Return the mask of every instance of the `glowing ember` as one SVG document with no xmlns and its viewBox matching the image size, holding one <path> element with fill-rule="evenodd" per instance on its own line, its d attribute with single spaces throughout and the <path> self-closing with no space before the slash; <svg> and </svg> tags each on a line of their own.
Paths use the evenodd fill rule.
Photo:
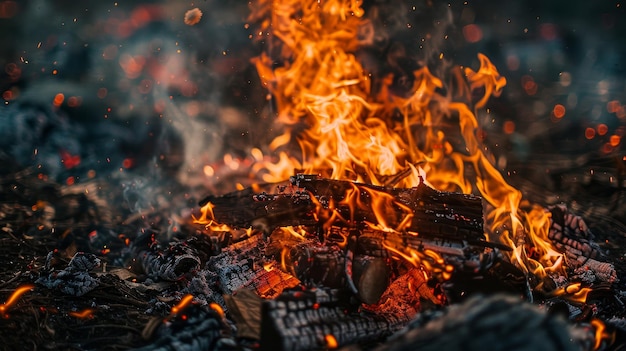
<svg viewBox="0 0 626 351">
<path fill-rule="evenodd" d="M 19 298 L 24 294 L 34 288 L 34 285 L 29 284 L 18 287 L 18 288 L 14 291 L 4 304 L 0 305 L 0 314 L 6 317 L 6 313 L 11 306 L 16 303 Z"/>
<path fill-rule="evenodd" d="M 225 314 L 223 309 L 219 304 L 212 302 L 214 303 L 210 303 L 209 306 L 212 310 L 216 311 L 220 316 L 220 317 L 224 318 Z"/>
<path fill-rule="evenodd" d="M 335 349 L 338 347 L 338 343 L 335 337 L 331 334 L 327 334 L 325 337 L 326 344 L 329 350 L 330 349 Z"/>
<path fill-rule="evenodd" d="M 171 312 L 172 316 L 177 314 L 191 303 L 194 297 L 191 294 L 187 294 L 182 298 L 178 304 L 171 308 Z"/>
<path fill-rule="evenodd" d="M 199 23 L 201 19 L 202 15 L 202 13 L 200 9 L 196 8 L 189 10 L 185 13 L 184 18 L 184 23 L 188 25 L 192 26 Z"/>
<path fill-rule="evenodd" d="M 81 319 L 87 319 L 95 317 L 93 315 L 94 310 L 88 308 L 81 311 L 73 311 L 68 313 L 70 316 Z"/>
</svg>

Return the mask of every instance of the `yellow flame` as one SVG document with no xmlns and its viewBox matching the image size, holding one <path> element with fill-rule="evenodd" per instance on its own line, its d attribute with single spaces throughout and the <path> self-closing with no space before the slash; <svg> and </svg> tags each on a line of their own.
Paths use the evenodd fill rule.
<svg viewBox="0 0 626 351">
<path fill-rule="evenodd" d="M 588 295 L 592 290 L 591 288 L 583 287 L 581 283 L 573 283 L 566 286 L 558 288 L 551 292 L 549 296 L 560 296 L 563 298 L 572 302 L 585 303 L 587 299 Z"/>
<path fill-rule="evenodd" d="M 215 221 L 213 209 L 215 207 L 212 203 L 208 202 L 200 209 L 201 213 L 201 217 L 197 218 L 192 213 L 192 222 L 195 224 L 200 224 L 205 225 L 205 228 L 211 232 L 225 232 L 230 231 L 233 229 L 225 224 L 221 224 Z M 248 230 L 248 236 L 250 233 Z"/>
</svg>

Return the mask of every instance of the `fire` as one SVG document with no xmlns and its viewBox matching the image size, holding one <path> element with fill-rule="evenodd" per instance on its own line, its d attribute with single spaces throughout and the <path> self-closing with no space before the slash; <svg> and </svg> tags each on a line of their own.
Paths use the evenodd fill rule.
<svg viewBox="0 0 626 351">
<path fill-rule="evenodd" d="M 453 91 L 425 66 L 413 72 L 414 83 L 408 95 L 402 96 L 392 93 L 393 75 L 378 77 L 367 71 L 355 55 L 358 48 L 366 46 L 372 39 L 373 25 L 366 17 L 360 0 L 258 0 L 249 19 L 259 23 L 258 38 L 266 41 L 270 50 L 253 60 L 262 82 L 269 91 L 277 112 L 277 120 L 285 130 L 270 143 L 270 152 L 277 157 L 273 163 L 257 154 L 254 172 L 264 172 L 262 180 L 272 182 L 287 179 L 297 169 L 307 173 L 318 173 L 333 179 L 349 180 L 368 184 L 407 187 L 418 186 L 421 177 L 438 190 L 479 193 L 490 206 L 486 218 L 489 239 L 512 247 L 511 260 L 527 273 L 540 276 L 562 269 L 564 257 L 554 249 L 547 237 L 551 217 L 542 208 L 528 204 L 517 189 L 508 184 L 483 151 L 477 137 L 478 123 L 475 112 L 484 108 L 490 97 L 499 95 L 507 81 L 485 55 L 478 54 L 480 66 L 477 71 L 469 67 L 452 69 L 451 75 L 456 82 L 464 82 L 466 88 Z M 401 232 L 409 216 L 392 226 L 385 215 L 391 200 L 371 194 L 380 230 Z M 401 252 L 397 255 L 415 263 L 423 262 L 424 252 Z M 345 196 L 351 207 L 361 206 L 355 192 Z M 476 102 L 468 105 L 472 95 L 481 94 Z M 458 134 L 464 144 L 458 151 L 453 145 L 458 145 Z M 449 129 L 451 123 L 457 123 L 456 131 Z M 292 153 L 295 146 L 300 153 Z"/>
<path fill-rule="evenodd" d="M 224 224 L 220 224 L 215 221 L 213 210 L 214 206 L 211 202 L 206 203 L 201 209 L 201 215 L 198 219 L 192 214 L 193 223 L 197 224 L 201 224 L 205 225 L 206 229 L 213 232 L 226 232 L 231 230 L 231 228 Z"/>
<path fill-rule="evenodd" d="M 0 314 L 4 316 L 10 307 L 17 302 L 18 299 L 24 294 L 34 288 L 34 285 L 30 284 L 29 284 L 18 287 L 15 291 L 14 291 L 4 304 L 0 305 Z"/>
<path fill-rule="evenodd" d="M 610 333 L 606 331 L 606 327 L 603 322 L 598 319 L 593 319 L 590 323 L 593 328 L 594 328 L 595 332 L 595 339 L 594 350 L 599 350 L 602 345 L 602 341 L 607 340 L 610 342 L 614 341 L 615 333 Z"/>
</svg>

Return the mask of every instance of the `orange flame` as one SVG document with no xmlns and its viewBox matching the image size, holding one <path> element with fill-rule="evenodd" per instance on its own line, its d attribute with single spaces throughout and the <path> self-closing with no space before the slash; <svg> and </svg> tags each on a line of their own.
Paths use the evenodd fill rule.
<svg viewBox="0 0 626 351">
<path fill-rule="evenodd" d="M 325 338 L 326 345 L 328 349 L 335 349 L 338 347 L 338 343 L 335 337 L 331 334 L 326 334 L 324 340 Z"/>
<path fill-rule="evenodd" d="M 226 232 L 231 230 L 232 228 L 227 225 L 217 223 L 215 220 L 213 209 L 215 207 L 212 203 L 208 202 L 201 209 L 201 216 L 197 219 L 192 213 L 192 222 L 195 224 L 204 224 L 206 229 L 212 232 Z"/>
<path fill-rule="evenodd" d="M 20 297 L 24 294 L 35 287 L 31 284 L 27 284 L 19 287 L 15 290 L 4 304 L 0 305 L 0 314 L 4 315 L 7 310 L 14 304 L 15 304 Z"/>
<path fill-rule="evenodd" d="M 574 283 L 563 287 L 558 288 L 551 292 L 549 296 L 560 296 L 566 300 L 572 302 L 581 303 L 585 303 L 587 299 L 588 295 L 592 290 L 591 288 L 583 287 L 581 283 Z"/>
<path fill-rule="evenodd" d="M 602 345 L 602 340 L 607 340 L 610 342 L 614 341 L 615 333 L 610 333 L 606 331 L 606 327 L 602 321 L 594 318 L 590 321 L 591 326 L 595 329 L 595 337 L 594 350 L 599 350 Z"/>
<path fill-rule="evenodd" d="M 512 247 L 511 260 L 527 273 L 541 276 L 560 269 L 564 259 L 547 238 L 551 216 L 538 206 L 532 206 L 523 201 L 521 192 L 509 185 L 484 152 L 476 135 L 478 127 L 476 110 L 484 108 L 490 96 L 499 96 L 507 81 L 485 55 L 478 54 L 480 69 L 464 68 L 451 71 L 453 78 L 466 84 L 467 88 L 443 94 L 444 83 L 425 66 L 413 72 L 414 83 L 409 95 L 401 97 L 392 93 L 393 75 L 374 77 L 364 68 L 355 55 L 356 50 L 371 40 L 372 25 L 364 16 L 361 0 L 258 0 L 249 19 L 261 23 L 257 36 L 269 43 L 270 50 L 253 60 L 263 84 L 269 90 L 277 109 L 277 121 L 284 126 L 284 132 L 270 143 L 270 150 L 278 156 L 274 163 L 259 157 L 253 171 L 264 170 L 264 181 L 286 180 L 296 168 L 308 173 L 328 173 L 331 178 L 381 185 L 386 178 L 408 171 L 408 175 L 391 185 L 402 187 L 416 187 L 422 174 L 429 184 L 439 190 L 478 193 L 494 208 L 486 214 L 488 238 Z M 386 216 L 391 200 L 374 196 L 378 227 L 401 232 L 409 217 L 391 227 Z M 398 249 L 396 245 L 387 243 L 387 248 L 413 263 L 424 262 L 425 253 Z M 455 150 L 452 145 L 459 144 L 456 136 L 448 136 L 450 122 L 457 122 L 463 150 Z M 360 207 L 357 189 L 345 197 L 352 209 Z M 471 92 L 482 94 L 472 107 L 465 102 L 471 98 Z M 289 151 L 298 146 L 301 154 L 295 156 Z M 336 216 L 331 207 L 327 215 Z M 474 172 L 465 172 L 469 166 Z M 532 258 L 526 253 L 532 249 Z"/>
</svg>

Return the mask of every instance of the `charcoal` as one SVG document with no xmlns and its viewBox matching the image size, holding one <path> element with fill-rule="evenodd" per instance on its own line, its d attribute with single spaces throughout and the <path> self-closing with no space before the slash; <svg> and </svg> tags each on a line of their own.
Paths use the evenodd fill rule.
<svg viewBox="0 0 626 351">
<path fill-rule="evenodd" d="M 354 276 L 353 277 L 359 299 L 366 304 L 372 304 L 377 303 L 388 286 L 391 274 L 391 270 L 385 259 L 377 257 L 362 255 L 357 255 L 354 260 L 353 269 Z"/>
<path fill-rule="evenodd" d="M 563 351 L 589 349 L 589 345 L 577 343 L 586 341 L 589 333 L 573 330 L 560 316 L 546 313 L 535 306 L 523 302 L 516 297 L 501 295 L 495 295 L 490 297 L 476 296 L 467 300 L 463 303 L 451 306 L 445 311 L 434 311 L 421 314 L 402 331 L 395 335 L 383 346 L 376 349 L 378 351 L 430 350 L 495 350 L 559 350 Z"/>
<path fill-rule="evenodd" d="M 191 272 L 199 270 L 201 262 L 195 249 L 186 242 L 171 242 L 165 250 L 159 244 L 154 238 L 155 232 L 147 231 L 138 238 L 131 249 L 134 254 L 134 268 L 138 267 L 147 275 L 152 278 L 170 281 L 177 281 L 185 275 Z"/>
<path fill-rule="evenodd" d="M 68 295 L 77 296 L 82 296 L 96 288 L 99 284 L 98 278 L 92 276 L 88 272 L 100 265 L 100 259 L 93 254 L 81 252 L 77 252 L 70 261 L 67 267 L 61 270 L 51 269 L 47 272 L 42 274 L 35 282 L 50 289 L 54 289 Z M 47 258 L 46 267 L 52 267 L 51 261 L 54 256 L 52 251 Z"/>
<path fill-rule="evenodd" d="M 310 285 L 322 285 L 333 288 L 342 288 L 347 286 L 346 277 L 344 269 L 346 261 L 344 252 L 336 246 L 332 245 L 325 245 L 316 240 L 309 240 L 287 248 L 288 250 L 285 259 L 286 268 L 294 273 L 297 278 Z"/>
<path fill-rule="evenodd" d="M 562 204 L 560 205 L 552 206 L 548 209 L 551 213 L 551 227 L 547 236 L 552 240 L 556 247 L 574 258 L 580 256 L 597 259 L 604 256 L 599 246 L 593 241 L 594 235 L 582 218 L 569 212 L 566 206 Z"/>
<path fill-rule="evenodd" d="M 137 351 L 173 351 L 236 350 L 237 346 L 236 342 L 230 335 L 230 330 L 218 312 L 192 304 L 192 305 L 179 312 L 177 316 L 172 317 L 165 321 L 160 327 L 157 332 L 158 338 L 150 344 L 141 348 L 135 349 Z"/>
<path fill-rule="evenodd" d="M 391 314 L 378 314 L 365 311 L 358 312 L 347 301 L 339 289 L 319 289 L 285 292 L 273 300 L 265 301 L 262 306 L 261 350 L 288 351 L 315 350 L 329 347 L 329 338 L 336 342 L 339 347 L 355 343 L 366 343 L 380 340 L 403 327 L 407 321 L 404 317 Z"/>
</svg>

